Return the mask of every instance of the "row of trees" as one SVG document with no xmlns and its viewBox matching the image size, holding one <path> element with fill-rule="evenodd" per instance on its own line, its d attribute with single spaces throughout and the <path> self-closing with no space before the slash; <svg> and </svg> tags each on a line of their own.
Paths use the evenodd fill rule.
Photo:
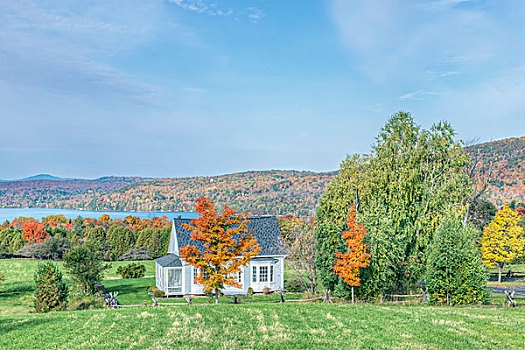
<svg viewBox="0 0 525 350">
<path fill-rule="evenodd" d="M 44 217 L 40 222 L 33 218 L 17 218 L 11 222 L 7 221 L 0 227 L 0 255 L 16 255 L 52 259 L 60 259 L 65 251 L 79 242 L 84 242 L 100 253 L 105 260 L 117 260 L 133 249 L 144 248 L 148 250 L 150 259 L 166 255 L 170 231 L 170 222 L 167 217 L 148 219 L 141 219 L 137 217 L 129 216 L 124 219 L 111 219 L 108 215 L 104 215 L 97 219 L 79 217 L 73 220 L 68 219 L 61 215 Z"/>
<path fill-rule="evenodd" d="M 505 244 L 499 244 L 508 233 L 508 227 L 495 229 L 498 237 L 489 239 L 490 223 L 496 211 L 493 205 L 483 199 L 484 181 L 491 181 L 485 170 L 476 168 L 460 143 L 454 140 L 454 131 L 448 123 L 441 122 L 426 130 L 415 124 L 410 114 L 401 112 L 390 118 L 378 136 L 370 154 L 349 156 L 342 164 L 338 174 L 328 187 L 319 205 L 316 219 L 280 218 L 284 238 L 289 248 L 292 265 L 300 267 L 306 275 L 305 281 L 315 290 L 316 280 L 322 285 L 342 296 L 349 297 L 355 285 L 363 284 L 356 292 L 361 299 L 375 299 L 387 294 L 408 293 L 426 283 L 434 301 L 452 304 L 482 301 L 485 295 L 485 271 L 481 259 L 488 265 L 496 263 L 502 268 L 504 262 L 496 262 L 500 255 L 516 257 L 511 251 L 522 252 L 523 248 L 519 232 Z M 349 246 L 348 232 L 364 232 L 365 227 L 367 232 L 363 237 L 363 246 Z M 350 252 L 363 252 L 349 265 L 340 261 Z M 301 237 L 309 231 L 315 231 L 315 236 Z M 482 246 L 482 229 L 487 226 Z M 368 253 L 370 261 L 360 260 Z M 307 228 L 313 222 L 314 228 Z M 351 217 L 354 210 L 356 219 Z"/>
</svg>

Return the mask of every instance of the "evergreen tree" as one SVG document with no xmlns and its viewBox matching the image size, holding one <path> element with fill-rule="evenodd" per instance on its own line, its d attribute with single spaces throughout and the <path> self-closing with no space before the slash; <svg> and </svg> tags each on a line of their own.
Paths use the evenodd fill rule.
<svg viewBox="0 0 525 350">
<path fill-rule="evenodd" d="M 47 262 L 38 265 L 37 269 L 34 276 L 35 286 L 35 294 L 34 307 L 37 312 L 47 312 L 55 310 L 64 310 L 67 305 L 68 290 L 66 285 L 62 279 L 62 273 L 52 262 Z"/>
<path fill-rule="evenodd" d="M 449 305 L 480 303 L 486 301 L 486 275 L 479 250 L 473 239 L 474 229 L 470 227 L 463 227 L 460 216 L 450 211 L 443 223 L 439 227 L 434 236 L 434 240 L 429 247 L 429 252 L 426 273 L 426 281 L 431 302 L 438 303 L 445 303 Z"/>
<path fill-rule="evenodd" d="M 85 226 L 83 218 L 80 216 L 78 216 L 77 219 L 75 219 L 72 233 L 78 238 L 79 238 L 83 237 L 85 229 Z"/>
<path fill-rule="evenodd" d="M 130 228 L 116 224 L 111 226 L 107 233 L 106 237 L 106 241 L 110 248 L 113 260 L 118 260 L 122 255 L 126 253 L 135 246 L 135 234 Z"/>
<path fill-rule="evenodd" d="M 111 267 L 111 265 L 102 263 L 100 255 L 93 251 L 87 246 L 81 245 L 77 245 L 66 254 L 63 259 L 63 263 L 65 268 L 72 279 L 81 289 L 81 290 L 87 294 L 92 294 L 94 291 L 94 284 L 102 280 L 105 270 Z"/>
</svg>

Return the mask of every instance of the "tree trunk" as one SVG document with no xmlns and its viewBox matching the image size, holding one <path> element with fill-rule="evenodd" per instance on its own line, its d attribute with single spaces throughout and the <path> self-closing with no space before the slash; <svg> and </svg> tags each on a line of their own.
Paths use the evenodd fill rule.
<svg viewBox="0 0 525 350">
<path fill-rule="evenodd" d="M 504 264 L 500 264 L 502 263 L 498 264 L 498 283 L 501 283 L 502 269 L 503 271 Z"/>
<path fill-rule="evenodd" d="M 217 287 L 215 290 L 215 304 L 217 305 L 219 302 L 219 291 Z"/>
<path fill-rule="evenodd" d="M 351 287 L 352 299 L 352 304 L 356 303 L 355 302 L 354 295 L 354 286 Z"/>
</svg>

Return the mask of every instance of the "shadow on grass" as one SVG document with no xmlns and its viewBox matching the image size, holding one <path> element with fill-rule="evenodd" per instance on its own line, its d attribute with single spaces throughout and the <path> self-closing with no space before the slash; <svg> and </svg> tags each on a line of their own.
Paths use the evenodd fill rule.
<svg viewBox="0 0 525 350">
<path fill-rule="evenodd" d="M 17 320 L 14 320 L 10 318 L 6 318 L 0 319 L 0 333 L 4 336 L 11 332 L 15 331 L 19 331 L 23 332 L 27 329 L 30 329 L 50 322 L 49 318 L 38 318 L 33 317 L 29 318 Z"/>
<path fill-rule="evenodd" d="M 34 286 L 32 285 L 20 282 L 16 282 L 4 286 L 0 291 L 0 301 L 19 297 L 26 294 L 32 294 L 34 291 Z"/>
</svg>

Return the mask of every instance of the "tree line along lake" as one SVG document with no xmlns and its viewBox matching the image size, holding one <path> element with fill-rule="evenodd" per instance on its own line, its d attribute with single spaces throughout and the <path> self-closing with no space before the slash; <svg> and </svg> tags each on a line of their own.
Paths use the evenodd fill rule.
<svg viewBox="0 0 525 350">
<path fill-rule="evenodd" d="M 165 216 L 171 219 L 179 217 L 186 218 L 192 218 L 196 217 L 196 214 L 191 212 L 146 212 L 124 211 L 96 211 L 80 210 L 66 209 L 44 208 L 0 208 L 0 224 L 6 220 L 11 221 L 18 217 L 32 217 L 39 220 L 50 215 L 63 215 L 69 219 L 74 219 L 80 216 L 84 218 L 92 218 L 97 219 L 101 217 L 102 215 L 107 214 L 114 219 L 122 219 L 128 216 L 134 216 L 147 219 L 151 219 L 155 217 L 160 217 Z"/>
</svg>

